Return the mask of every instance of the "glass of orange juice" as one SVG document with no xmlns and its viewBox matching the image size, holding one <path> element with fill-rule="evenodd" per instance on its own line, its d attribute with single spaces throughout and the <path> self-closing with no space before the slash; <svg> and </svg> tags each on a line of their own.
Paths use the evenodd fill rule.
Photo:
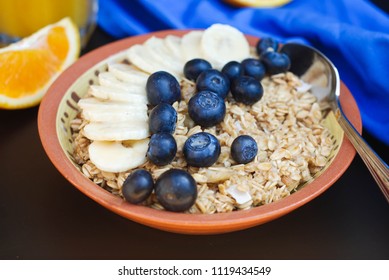
<svg viewBox="0 0 389 280">
<path fill-rule="evenodd" d="M 46 25 L 56 22 L 67 16 L 71 18 L 76 23 L 79 28 L 82 46 L 84 47 L 95 26 L 98 0 L 0 0 L 0 45 L 6 45 L 17 41 L 24 37 L 28 36 Z"/>
</svg>

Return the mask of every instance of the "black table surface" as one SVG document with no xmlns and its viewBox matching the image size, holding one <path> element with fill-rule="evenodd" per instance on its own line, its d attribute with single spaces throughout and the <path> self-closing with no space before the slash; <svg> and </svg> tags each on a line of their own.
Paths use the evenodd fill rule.
<svg viewBox="0 0 389 280">
<path fill-rule="evenodd" d="M 45 154 L 38 135 L 37 122 L 38 107 L 12 111 L 0 110 L 0 172 L 1 176 L 0 201 L 0 259 L 389 259 L 389 205 L 362 161 L 357 155 L 344 175 L 323 194 L 309 203 L 287 215 L 265 224 L 245 230 L 226 234 L 201 236 L 173 234 L 144 226 L 121 217 L 109 211 L 84 195 L 71 185 L 56 169 Z M 115 40 L 98 28 L 93 35 L 84 53 Z M 376 151 L 387 163 L 389 159 L 388 147 L 364 132 L 364 137 Z"/>
</svg>

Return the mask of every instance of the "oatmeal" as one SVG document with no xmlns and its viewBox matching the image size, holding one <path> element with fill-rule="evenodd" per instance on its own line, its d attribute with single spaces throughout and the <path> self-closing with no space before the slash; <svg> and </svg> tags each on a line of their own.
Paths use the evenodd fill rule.
<svg viewBox="0 0 389 280">
<path fill-rule="evenodd" d="M 322 124 L 323 116 L 321 108 L 316 99 L 296 76 L 289 72 L 264 78 L 261 82 L 265 93 L 260 101 L 250 106 L 238 103 L 229 95 L 226 99 L 226 114 L 222 123 L 207 129 L 195 125 L 188 115 L 188 101 L 195 92 L 195 86 L 193 82 L 183 79 L 181 83 L 182 100 L 173 104 L 177 112 L 177 122 L 174 134 L 178 150 L 175 158 L 170 164 L 160 167 L 147 161 L 139 167 L 150 171 L 155 180 L 168 169 L 176 168 L 187 170 L 197 182 L 198 196 L 196 202 L 187 212 L 192 213 L 218 213 L 250 208 L 273 202 L 288 196 L 296 190 L 298 186 L 312 178 L 312 176 L 326 165 L 333 146 L 329 130 Z M 74 145 L 74 157 L 80 165 L 83 173 L 97 184 L 115 194 L 120 196 L 123 183 L 131 171 L 115 173 L 101 171 L 89 160 L 88 147 L 91 142 L 84 134 L 84 127 L 89 122 L 79 117 L 72 121 Z M 188 167 L 181 149 L 189 136 L 202 131 L 208 132 L 216 136 L 221 146 L 221 153 L 216 163 L 210 167 Z M 258 143 L 258 154 L 252 162 L 245 164 L 236 164 L 230 155 L 230 148 L 233 141 L 238 135 L 251 135 Z M 163 209 L 153 195 L 143 204 L 158 209 Z"/>
<path fill-rule="evenodd" d="M 325 108 L 310 91 L 310 87 L 288 70 L 290 66 L 289 58 L 275 49 L 278 44 L 271 39 L 258 42 L 256 48 L 250 46 L 242 33 L 233 27 L 217 24 L 203 31 L 192 31 L 182 37 L 150 38 L 145 43 L 129 47 L 125 60 L 108 63 L 107 71 L 99 73 L 97 85 L 90 85 L 88 92 L 78 103 L 81 112 L 71 123 L 73 143 L 73 156 L 84 175 L 103 188 L 114 194 L 156 209 L 208 214 L 243 210 L 274 202 L 290 195 L 327 165 L 333 149 L 333 137 L 324 122 L 323 113 Z M 134 189 L 128 189 L 128 178 L 132 178 L 132 183 L 141 181 L 138 176 L 142 176 L 149 182 L 146 186 L 135 185 L 145 192 L 140 201 Z M 205 152 L 197 152 L 197 148 L 206 146 Z M 180 201 L 173 197 L 186 197 Z M 180 177 L 185 183 L 177 183 Z"/>
</svg>

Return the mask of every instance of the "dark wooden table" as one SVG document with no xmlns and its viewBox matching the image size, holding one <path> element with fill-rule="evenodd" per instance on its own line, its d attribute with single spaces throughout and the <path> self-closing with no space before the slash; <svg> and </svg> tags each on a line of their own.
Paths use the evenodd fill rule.
<svg viewBox="0 0 389 280">
<path fill-rule="evenodd" d="M 150 228 L 125 219 L 107 210 L 76 190 L 53 166 L 42 148 L 37 129 L 37 119 L 38 107 L 29 109 L 13 111 L 0 110 L 0 172 L 1 176 L 0 199 L 0 259 L 389 259 L 389 205 L 360 158 L 356 156 L 348 170 L 330 189 L 316 199 L 288 215 L 266 224 L 238 232 L 209 236 L 193 236 L 173 234 Z M 97 28 L 84 53 L 114 40 Z M 388 147 L 364 133 L 365 137 L 374 149 L 389 163 Z"/>
</svg>

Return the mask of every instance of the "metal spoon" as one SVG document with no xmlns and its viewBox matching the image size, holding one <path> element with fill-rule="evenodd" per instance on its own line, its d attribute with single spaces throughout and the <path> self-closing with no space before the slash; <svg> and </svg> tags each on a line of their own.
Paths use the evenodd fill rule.
<svg viewBox="0 0 389 280">
<path fill-rule="evenodd" d="M 389 170 L 388 166 L 372 149 L 365 141 L 347 118 L 342 110 L 339 100 L 340 92 L 340 80 L 337 68 L 333 64 L 326 56 L 319 51 L 311 47 L 304 45 L 292 43 L 288 43 L 282 46 L 280 51 L 287 54 L 291 61 L 291 67 L 290 71 L 298 76 L 305 82 L 312 85 L 311 91 L 318 99 L 318 101 L 327 101 L 334 112 L 340 126 L 368 168 L 389 203 Z"/>
</svg>

